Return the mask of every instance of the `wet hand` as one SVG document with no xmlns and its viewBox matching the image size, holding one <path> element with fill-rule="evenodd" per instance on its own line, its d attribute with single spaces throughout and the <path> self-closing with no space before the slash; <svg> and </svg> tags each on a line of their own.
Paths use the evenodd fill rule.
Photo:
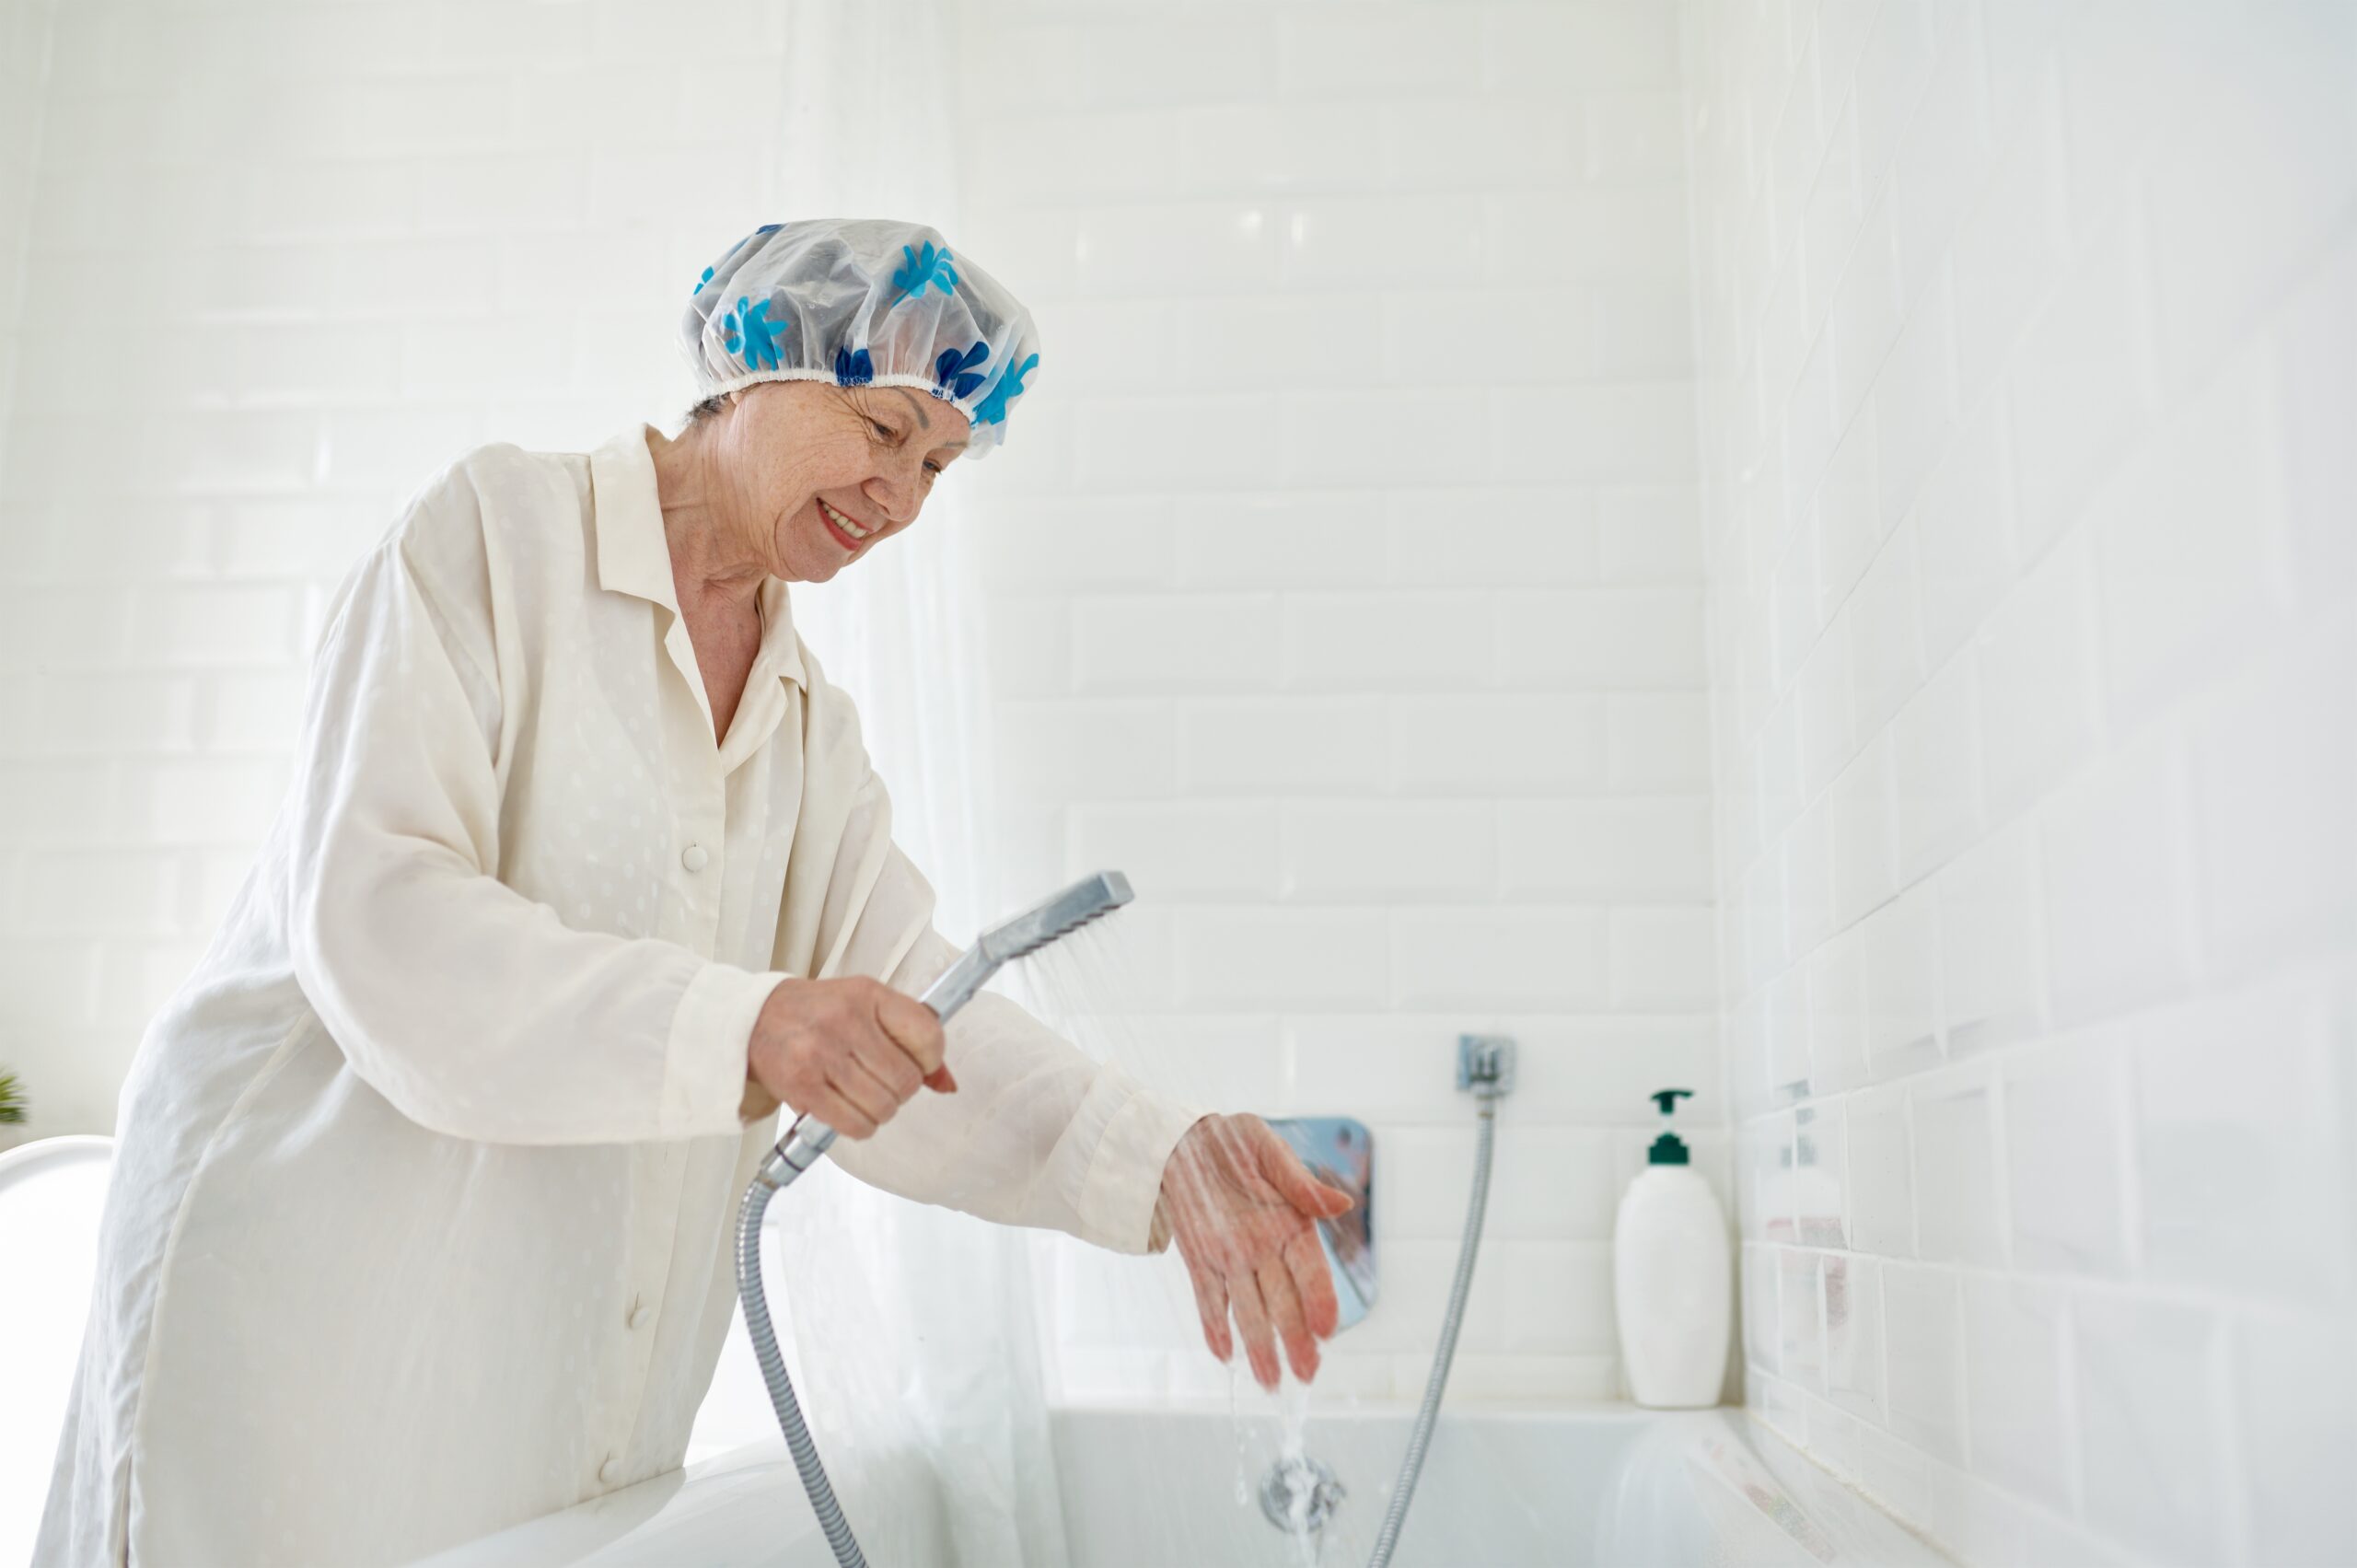
<svg viewBox="0 0 2357 1568">
<path fill-rule="evenodd" d="M 1204 1116 L 1181 1138 L 1165 1168 L 1160 1190 L 1172 1234 L 1190 1275 L 1206 1344 L 1223 1363 L 1232 1357 L 1231 1309 L 1257 1381 L 1273 1391 L 1280 1378 L 1277 1340 L 1298 1378 L 1310 1381 L 1318 1365 L 1318 1342 L 1336 1331 L 1340 1308 L 1314 1223 L 1353 1208 L 1353 1199 L 1313 1176 L 1279 1135 L 1256 1115 Z"/>
<path fill-rule="evenodd" d="M 814 1116 L 845 1137 L 858 1140 L 872 1136 L 922 1086 L 955 1093 L 957 1083 L 944 1063 L 946 1042 L 940 1018 L 923 1003 L 871 979 L 858 977 L 819 981 L 786 979 L 771 993 L 754 1026 L 749 1047 L 748 1081 L 740 1106 L 740 1120 L 754 1121 L 784 1104 Z"/>
</svg>

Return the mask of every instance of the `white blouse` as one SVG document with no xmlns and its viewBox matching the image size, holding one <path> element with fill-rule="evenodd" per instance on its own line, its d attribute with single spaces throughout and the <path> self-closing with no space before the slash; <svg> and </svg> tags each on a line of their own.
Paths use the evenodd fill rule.
<svg viewBox="0 0 2357 1568">
<path fill-rule="evenodd" d="M 957 957 L 932 924 L 932 889 L 891 842 L 889 802 L 863 749 L 855 711 L 794 633 L 784 583 L 763 584 L 761 649 L 725 740 L 718 742 L 674 585 L 644 429 L 582 457 L 483 447 L 434 479 L 343 584 L 317 652 L 293 781 L 261 855 L 199 967 L 149 1026 L 125 1084 L 91 1309 L 35 1561 L 41 1564 L 396 1563 L 679 1467 L 731 1317 L 736 1203 L 780 1122 L 739 1123 L 750 1025 L 782 976 L 877 975 L 913 993 Z M 984 993 L 946 1031 L 958 1093 L 920 1092 L 871 1140 L 840 1139 L 831 1155 L 852 1175 L 896 1193 L 1137 1254 L 1167 1244 L 1155 1209 L 1162 1165 L 1198 1114 L 1086 1056 L 1007 1000 Z"/>
</svg>

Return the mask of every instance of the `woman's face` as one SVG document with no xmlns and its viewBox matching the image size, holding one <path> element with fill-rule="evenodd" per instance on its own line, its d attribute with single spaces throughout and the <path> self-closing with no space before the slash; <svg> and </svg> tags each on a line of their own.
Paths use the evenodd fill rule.
<svg viewBox="0 0 2357 1568">
<path fill-rule="evenodd" d="M 711 446 L 733 531 L 771 575 L 790 581 L 824 582 L 882 540 L 913 524 L 935 479 L 966 447 L 971 422 L 951 404 L 906 387 L 841 386 L 817 380 L 760 383 L 736 393 Z"/>
</svg>

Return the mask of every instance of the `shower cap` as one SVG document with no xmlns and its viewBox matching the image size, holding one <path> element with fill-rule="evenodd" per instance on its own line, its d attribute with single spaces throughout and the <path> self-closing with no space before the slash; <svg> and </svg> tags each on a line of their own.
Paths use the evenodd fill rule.
<svg viewBox="0 0 2357 1568">
<path fill-rule="evenodd" d="M 953 255 L 943 235 L 928 226 L 891 220 L 824 218 L 764 225 L 733 245 L 696 281 L 679 334 L 703 399 L 764 381 L 810 379 L 853 385 L 917 387 L 959 409 L 972 423 L 967 459 L 977 459 L 1004 440 L 1007 412 L 1026 390 L 1039 365 L 1037 331 L 1029 313 L 1009 292 L 965 257 Z"/>
</svg>

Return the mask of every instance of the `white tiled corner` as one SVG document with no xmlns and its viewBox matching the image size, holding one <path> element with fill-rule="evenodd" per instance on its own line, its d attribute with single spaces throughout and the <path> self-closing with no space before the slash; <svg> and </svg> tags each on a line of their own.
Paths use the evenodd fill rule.
<svg viewBox="0 0 2357 1568">
<path fill-rule="evenodd" d="M 2343 1202 L 2357 1113 L 2347 1082 L 2357 755 L 2347 743 L 2357 655 L 2346 352 L 2357 337 L 2348 233 L 2323 220 L 2357 183 L 2328 83 L 2357 36 L 2314 6 L 2250 17 L 1982 1 L 1812 6 L 1794 16 L 1710 2 L 1689 17 L 1699 386 L 1726 1064 L 1748 1195 L 1746 1312 L 1779 1318 L 1747 1329 L 1753 1409 L 1968 1562 L 2297 1562 L 2347 1534 L 2336 1485 L 2305 1481 L 2348 1445 L 2331 1414 L 2345 1348 L 2352 1223 Z M 1816 1272 L 1825 1317 L 1824 1376 L 1787 1330 L 1786 1282 Z M 1793 1151 L 1840 1146 L 1841 1230 L 1834 1238 Z"/>
</svg>

